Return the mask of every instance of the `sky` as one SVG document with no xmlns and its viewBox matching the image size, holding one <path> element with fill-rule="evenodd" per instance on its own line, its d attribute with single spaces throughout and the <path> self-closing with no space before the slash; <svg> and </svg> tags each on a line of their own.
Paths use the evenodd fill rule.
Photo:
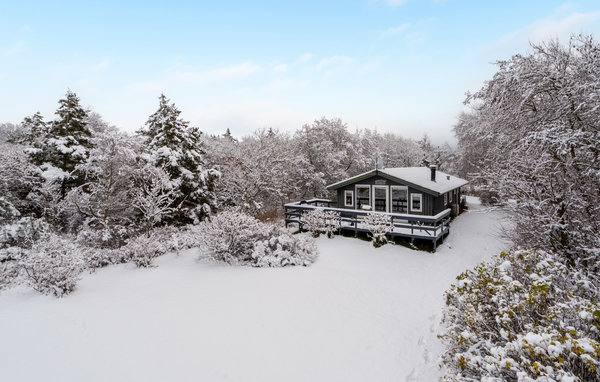
<svg viewBox="0 0 600 382">
<path fill-rule="evenodd" d="M 426 134 L 436 143 L 454 142 L 452 128 L 462 110 L 466 91 L 476 91 L 497 71 L 494 62 L 530 51 L 530 44 L 557 38 L 565 44 L 572 33 L 600 34 L 600 1 L 509 0 L 499 1 L 425 0 L 299 1 L 52 1 L 0 1 L 0 122 L 18 122 L 39 110 L 48 121 L 54 119 L 55 110 L 68 89 L 77 93 L 82 104 L 100 114 L 107 122 L 127 131 L 137 131 L 157 108 L 161 91 L 177 105 L 182 117 L 208 134 L 222 134 L 228 127 L 234 136 L 243 137 L 262 127 L 292 132 L 322 116 L 341 119 L 351 130 L 368 128 L 416 139 Z"/>
</svg>

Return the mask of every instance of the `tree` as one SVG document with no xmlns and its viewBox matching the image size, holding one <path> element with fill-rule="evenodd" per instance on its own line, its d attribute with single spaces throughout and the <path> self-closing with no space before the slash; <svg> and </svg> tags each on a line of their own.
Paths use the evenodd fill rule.
<svg viewBox="0 0 600 382">
<path fill-rule="evenodd" d="M 100 238 L 103 244 L 119 244 L 114 235 L 115 231 L 124 228 L 132 223 L 132 216 L 131 197 L 138 156 L 138 145 L 133 138 L 106 124 L 102 127 L 101 119 L 97 119 L 95 126 L 96 133 L 92 139 L 93 147 L 90 151 L 87 161 L 77 166 L 76 171 L 84 175 L 85 183 L 70 192 L 67 198 L 75 205 L 79 213 L 84 216 L 86 225 L 101 232 Z"/>
<path fill-rule="evenodd" d="M 145 126 L 139 133 L 144 139 L 144 143 L 149 162 L 156 167 L 164 169 L 168 174 L 175 197 L 175 209 L 169 219 L 170 221 L 182 224 L 200 221 L 210 213 L 215 207 L 214 184 L 220 173 L 214 169 L 206 169 L 200 131 L 194 127 L 188 127 L 190 123 L 179 118 L 180 112 L 174 104 L 169 104 L 170 100 L 162 93 L 159 98 L 159 109 L 150 116 Z"/>
<path fill-rule="evenodd" d="M 69 190 L 83 183 L 83 177 L 75 172 L 76 166 L 85 162 L 92 146 L 91 139 L 92 135 L 86 123 L 88 112 L 80 106 L 78 96 L 69 90 L 64 99 L 59 100 L 59 107 L 56 112 L 57 118 L 51 122 L 47 133 L 41 143 L 41 151 L 35 153 L 32 158 L 44 171 L 46 180 L 59 182 L 61 195 L 63 198 Z M 31 121 L 36 124 L 37 117 L 33 116 Z"/>
<path fill-rule="evenodd" d="M 533 51 L 526 55 L 515 55 L 511 59 L 497 62 L 498 72 L 477 93 L 468 95 L 466 103 L 473 108 L 469 116 L 462 116 L 455 130 L 464 157 L 468 158 L 471 169 L 504 199 L 515 199 L 516 224 L 514 238 L 517 244 L 535 248 L 550 249 L 567 257 L 571 265 L 580 264 L 595 267 L 599 265 L 600 231 L 600 98 L 600 66 L 598 62 L 600 47 L 592 36 L 572 36 L 567 46 L 562 46 L 556 41 L 532 46 Z"/>
</svg>

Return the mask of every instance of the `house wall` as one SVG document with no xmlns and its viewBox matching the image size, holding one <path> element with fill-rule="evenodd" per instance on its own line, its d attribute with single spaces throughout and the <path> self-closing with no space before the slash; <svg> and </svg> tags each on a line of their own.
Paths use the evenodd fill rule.
<svg viewBox="0 0 600 382">
<path fill-rule="evenodd" d="M 443 197 L 436 198 L 436 197 L 421 190 L 416 189 L 409 186 L 407 184 L 395 182 L 380 176 L 374 176 L 343 187 L 337 190 L 337 202 L 338 208 L 355 209 L 356 207 L 356 198 L 355 185 L 384 185 L 388 186 L 388 199 L 391 198 L 391 192 L 389 186 L 394 185 L 408 186 L 408 199 L 409 209 L 408 213 L 419 215 L 434 215 L 442 211 L 444 208 L 438 209 L 436 202 L 440 207 L 443 203 Z M 410 210 L 410 194 L 422 194 L 422 212 L 414 212 Z M 351 190 L 355 193 L 353 199 L 354 203 L 353 207 L 346 207 L 344 201 L 344 190 Z M 388 201 L 388 209 L 390 203 Z M 436 200 L 442 198 L 438 201 Z"/>
</svg>

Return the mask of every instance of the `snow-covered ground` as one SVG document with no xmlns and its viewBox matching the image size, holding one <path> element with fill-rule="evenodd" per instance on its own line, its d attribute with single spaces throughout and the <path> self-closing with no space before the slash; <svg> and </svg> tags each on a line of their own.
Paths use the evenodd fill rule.
<svg viewBox="0 0 600 382">
<path fill-rule="evenodd" d="M 487 211 L 472 203 L 471 210 L 453 221 L 449 238 L 433 254 L 390 245 L 375 250 L 369 242 L 351 238 L 317 239 L 321 256 L 313 266 L 305 268 L 262 269 L 228 266 L 198 262 L 195 250 L 161 257 L 154 269 L 137 269 L 131 265 L 113 266 L 85 276 L 74 293 L 62 299 L 40 295 L 22 287 L 0 294 L 0 381 L 400 381 L 431 381 L 441 374 L 436 362 L 443 349 L 436 336 L 444 302 L 443 293 L 457 274 L 509 246 L 498 237 L 499 211 Z"/>
</svg>

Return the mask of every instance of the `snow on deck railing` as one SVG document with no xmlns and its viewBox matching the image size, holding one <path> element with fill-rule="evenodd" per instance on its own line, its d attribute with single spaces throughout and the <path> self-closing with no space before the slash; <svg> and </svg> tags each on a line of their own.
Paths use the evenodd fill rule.
<svg viewBox="0 0 600 382">
<path fill-rule="evenodd" d="M 342 213 L 347 213 L 359 215 L 366 215 L 371 213 L 384 215 L 393 217 L 395 219 L 400 219 L 425 222 L 430 223 L 437 223 L 451 214 L 451 209 L 446 209 L 435 215 L 426 215 L 404 214 L 392 213 L 375 211 L 359 210 L 342 208 L 332 207 L 325 207 L 309 205 L 312 203 L 323 203 L 334 204 L 337 202 L 324 199 L 310 199 L 310 200 L 287 203 L 285 207 L 289 208 L 312 209 L 325 209 L 329 211 L 336 211 Z"/>
</svg>

